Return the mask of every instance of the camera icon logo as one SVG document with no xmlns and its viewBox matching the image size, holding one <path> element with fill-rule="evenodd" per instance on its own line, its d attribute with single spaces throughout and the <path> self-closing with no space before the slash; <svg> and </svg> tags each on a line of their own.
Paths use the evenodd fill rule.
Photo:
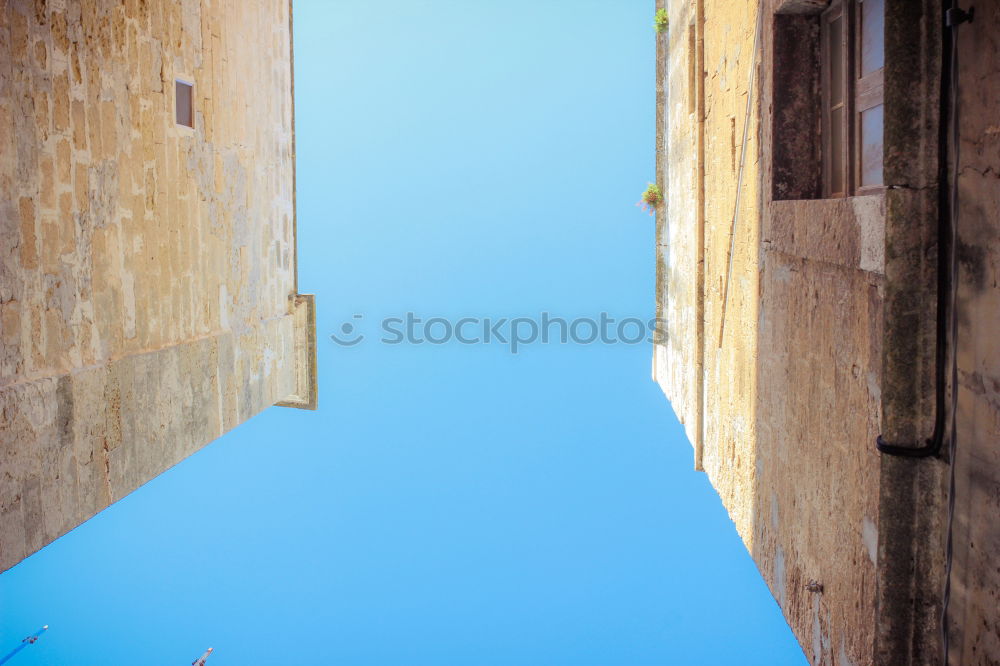
<svg viewBox="0 0 1000 666">
<path fill-rule="evenodd" d="M 357 327 L 354 322 L 346 321 L 340 327 L 340 332 L 343 337 L 335 333 L 329 336 L 337 345 L 348 347 L 352 347 L 358 344 L 364 340 L 365 336 L 357 331 Z M 362 314 L 354 314 L 352 319 L 359 320 L 364 319 Z"/>
</svg>

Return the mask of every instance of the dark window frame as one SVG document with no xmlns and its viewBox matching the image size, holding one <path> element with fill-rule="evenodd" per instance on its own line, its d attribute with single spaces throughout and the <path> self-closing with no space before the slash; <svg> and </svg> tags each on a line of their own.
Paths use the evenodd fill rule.
<svg viewBox="0 0 1000 666">
<path fill-rule="evenodd" d="M 821 54 L 821 74 L 822 126 L 821 130 L 822 184 L 824 198 L 836 198 L 849 196 L 852 179 L 852 162 L 850 149 L 850 124 L 853 102 L 850 90 L 849 75 L 853 70 L 853 51 L 851 47 L 851 8 L 853 3 L 835 0 L 820 16 Z M 839 22 L 839 30 L 833 29 Z M 839 64 L 839 70 L 834 66 Z"/>
</svg>

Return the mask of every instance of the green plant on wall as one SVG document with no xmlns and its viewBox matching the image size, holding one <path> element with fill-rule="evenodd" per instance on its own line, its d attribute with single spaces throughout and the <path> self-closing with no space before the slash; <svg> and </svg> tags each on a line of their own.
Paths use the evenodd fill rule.
<svg viewBox="0 0 1000 666">
<path fill-rule="evenodd" d="M 661 33 L 667 30 L 669 26 L 669 20 L 666 8 L 661 8 L 656 11 L 654 17 L 654 28 L 657 33 Z"/>
<path fill-rule="evenodd" d="M 651 215 L 655 213 L 656 209 L 663 201 L 663 196 L 661 190 L 656 184 L 650 183 L 642 195 L 641 199 L 636 205 L 640 207 Z"/>
</svg>

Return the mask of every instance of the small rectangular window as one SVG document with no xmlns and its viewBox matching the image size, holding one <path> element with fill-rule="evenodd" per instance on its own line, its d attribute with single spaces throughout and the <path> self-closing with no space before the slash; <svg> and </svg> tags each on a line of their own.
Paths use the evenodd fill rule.
<svg viewBox="0 0 1000 666">
<path fill-rule="evenodd" d="M 193 84 L 182 80 L 175 80 L 175 102 L 176 124 L 188 127 L 193 128 Z"/>
</svg>

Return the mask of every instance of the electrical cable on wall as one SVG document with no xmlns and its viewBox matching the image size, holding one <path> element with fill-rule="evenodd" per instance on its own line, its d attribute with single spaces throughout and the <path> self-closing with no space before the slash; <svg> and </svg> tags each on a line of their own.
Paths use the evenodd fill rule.
<svg viewBox="0 0 1000 666">
<path fill-rule="evenodd" d="M 730 243 L 728 251 L 726 279 L 724 285 L 718 348 L 722 347 L 730 286 L 736 233 L 739 216 L 739 209 L 741 197 L 749 123 L 752 105 L 753 89 L 757 64 L 757 57 L 761 30 L 762 10 L 758 9 L 753 46 L 751 54 L 749 81 L 747 91 L 747 98 L 739 167 L 736 189 L 734 208 L 730 233 Z"/>
</svg>

